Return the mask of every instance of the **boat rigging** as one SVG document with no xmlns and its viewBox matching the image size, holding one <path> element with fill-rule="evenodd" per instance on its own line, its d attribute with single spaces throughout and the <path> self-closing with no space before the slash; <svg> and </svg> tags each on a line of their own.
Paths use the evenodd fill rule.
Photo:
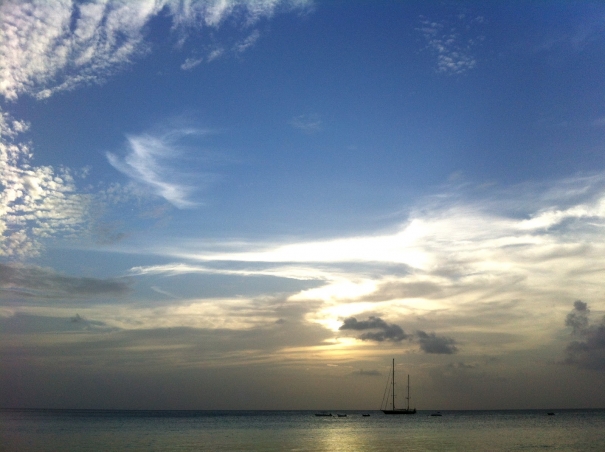
<svg viewBox="0 0 605 452">
<path fill-rule="evenodd" d="M 384 414 L 416 414 L 416 408 L 410 409 L 409 403 L 410 401 L 410 378 L 408 374 L 407 391 L 407 408 L 396 408 L 395 401 L 395 364 L 393 358 L 392 367 L 392 375 L 391 379 L 392 387 L 391 391 L 392 399 L 391 409 L 388 409 L 388 398 L 386 403 L 383 395 L 384 408 L 380 407 Z"/>
</svg>

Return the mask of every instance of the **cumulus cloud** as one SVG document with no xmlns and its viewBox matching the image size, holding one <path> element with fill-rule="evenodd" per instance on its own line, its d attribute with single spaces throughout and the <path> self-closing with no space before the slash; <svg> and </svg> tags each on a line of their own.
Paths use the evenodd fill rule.
<svg viewBox="0 0 605 452">
<path fill-rule="evenodd" d="M 364 341 L 368 340 L 381 342 L 388 341 L 399 342 L 409 337 L 403 330 L 401 327 L 395 324 L 389 324 L 379 317 L 371 316 L 366 320 L 359 321 L 354 317 L 346 318 L 339 330 L 352 330 L 357 331 L 374 330 L 362 333 L 358 338 Z"/>
<path fill-rule="evenodd" d="M 469 17 L 463 14 L 457 16 L 457 22 L 452 25 L 445 21 L 434 22 L 423 16 L 420 17 L 421 26 L 417 29 L 423 36 L 427 43 L 427 48 L 437 56 L 437 72 L 448 74 L 459 74 L 475 68 L 478 62 L 474 54 L 474 48 L 484 39 L 482 35 L 470 33 L 477 24 L 482 24 L 486 21 L 481 16 Z"/>
<path fill-rule="evenodd" d="M 204 133 L 194 129 L 177 129 L 162 133 L 154 133 L 138 135 L 131 135 L 127 137 L 127 153 L 122 159 L 113 153 L 107 153 L 107 157 L 112 166 L 129 177 L 132 181 L 149 189 L 154 193 L 179 208 L 190 208 L 195 207 L 200 204 L 191 200 L 190 196 L 194 190 L 193 186 L 184 184 L 183 180 L 187 175 L 177 169 L 174 163 L 181 155 L 183 150 L 179 143 L 182 139 L 192 135 L 199 135 Z M 196 175 L 199 183 L 200 174 Z M 207 173 L 205 178 L 211 177 Z"/>
<path fill-rule="evenodd" d="M 586 369 L 604 371 L 605 369 L 605 318 L 601 319 L 600 323 L 591 325 L 589 321 L 590 311 L 587 304 L 579 300 L 574 303 L 574 308 L 566 317 L 565 325 L 572 328 L 572 336 L 577 339 L 569 343 L 566 349 L 567 355 L 565 363 Z"/>
<path fill-rule="evenodd" d="M 0 264 L 0 296 L 7 298 L 33 298 L 46 299 L 105 296 L 114 296 L 123 295 L 130 291 L 130 282 L 124 279 L 103 279 L 84 277 L 73 277 L 60 274 L 50 269 L 34 266 L 29 266 L 18 264 Z"/>
<path fill-rule="evenodd" d="M 42 248 L 42 240 L 49 237 L 72 236 L 80 232 L 86 227 L 91 201 L 91 196 L 78 193 L 75 182 L 78 173 L 66 168 L 55 169 L 49 166 L 31 166 L 32 154 L 28 144 L 19 141 L 19 135 L 27 129 L 27 123 L 15 120 L 0 110 L 0 255 L 12 257 L 30 256 L 38 254 Z"/>
<path fill-rule="evenodd" d="M 457 352 L 456 341 L 450 337 L 438 336 L 434 333 L 428 333 L 420 330 L 416 332 L 416 337 L 420 345 L 421 350 L 430 354 L 453 354 Z"/>
<path fill-rule="evenodd" d="M 247 27 L 264 17 L 270 17 L 280 9 L 308 8 L 311 1 L 299 0 L 261 0 L 252 2 L 244 0 L 196 0 L 184 2 L 179 0 L 145 0 L 132 2 L 97 0 L 84 2 L 65 0 L 34 1 L 6 0 L 0 4 L 0 34 L 2 41 L 0 48 L 0 94 L 10 101 L 25 93 L 41 98 L 49 97 L 55 92 L 72 89 L 82 84 L 100 82 L 148 50 L 145 41 L 149 21 L 163 12 L 173 20 L 173 28 L 178 31 L 183 41 L 189 31 L 205 27 L 219 27 L 228 16 L 237 16 Z M 258 39 L 258 32 L 253 32 L 247 38 L 235 46 L 234 51 L 239 52 L 246 50 Z"/>
</svg>

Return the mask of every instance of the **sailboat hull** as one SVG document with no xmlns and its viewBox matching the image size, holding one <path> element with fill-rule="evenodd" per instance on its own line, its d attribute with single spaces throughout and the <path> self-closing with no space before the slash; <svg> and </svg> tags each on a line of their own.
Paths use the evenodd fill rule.
<svg viewBox="0 0 605 452">
<path fill-rule="evenodd" d="M 392 415 L 411 414 L 416 414 L 416 409 L 396 409 L 394 410 L 382 410 L 384 414 Z"/>
</svg>

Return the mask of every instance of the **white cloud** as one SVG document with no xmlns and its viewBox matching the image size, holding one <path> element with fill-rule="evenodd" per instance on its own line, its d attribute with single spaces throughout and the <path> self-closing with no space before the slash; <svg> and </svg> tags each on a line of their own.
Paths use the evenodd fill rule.
<svg viewBox="0 0 605 452">
<path fill-rule="evenodd" d="M 181 65 L 181 69 L 185 70 L 189 70 L 201 64 L 204 60 L 203 58 L 187 58 L 183 64 Z"/>
<path fill-rule="evenodd" d="M 257 30 L 252 31 L 246 38 L 233 44 L 229 50 L 222 45 L 216 44 L 216 43 L 208 48 L 206 58 L 200 56 L 187 58 L 181 66 L 181 70 L 190 70 L 198 66 L 205 61 L 209 63 L 223 57 L 228 54 L 233 53 L 237 54 L 242 53 L 254 45 L 260 36 L 260 32 Z"/>
<path fill-rule="evenodd" d="M 221 47 L 214 49 L 210 51 L 207 57 L 207 61 L 210 62 L 221 57 L 225 52 L 225 49 Z"/>
<path fill-rule="evenodd" d="M 458 16 L 458 27 L 449 25 L 444 21 L 435 22 L 421 16 L 421 25 L 417 30 L 421 32 L 427 43 L 427 48 L 435 54 L 437 58 L 437 72 L 448 74 L 459 74 L 475 68 L 477 64 L 477 60 L 474 55 L 474 49 L 483 39 L 483 35 L 477 35 L 469 36 L 469 29 L 476 24 L 482 24 L 486 21 L 481 17 L 470 19 L 463 14 Z"/>
<path fill-rule="evenodd" d="M 67 169 L 56 170 L 49 166 L 36 167 L 31 165 L 32 156 L 28 145 L 17 141 L 18 134 L 26 130 L 27 124 L 14 120 L 7 114 L 0 111 L 0 255 L 18 257 L 38 254 L 41 249 L 41 241 L 46 238 L 56 236 L 69 236 L 77 233 L 85 227 L 88 217 L 91 198 L 86 195 L 77 193 L 73 171 Z"/>
<path fill-rule="evenodd" d="M 224 261 L 310 264 L 319 265 L 342 263 L 381 263 L 390 265 L 401 264 L 416 271 L 434 272 L 443 267 L 454 257 L 470 266 L 501 268 L 515 266 L 502 256 L 531 250 L 561 248 L 589 242 L 602 233 L 601 227 L 605 225 L 605 204 L 604 175 L 591 177 L 580 177 L 558 182 L 555 187 L 533 188 L 533 199 L 525 199 L 523 193 L 531 193 L 532 189 L 526 186 L 500 193 L 493 192 L 492 197 L 472 202 L 451 201 L 452 197 L 445 197 L 437 203 L 425 199 L 422 209 L 411 213 L 409 220 L 396 231 L 388 233 L 329 239 L 324 241 L 286 243 L 282 244 L 252 243 L 224 244 L 230 251 L 223 252 L 211 251 L 197 253 L 178 250 L 173 254 L 183 258 L 210 261 Z M 517 209 L 515 216 L 505 213 L 510 204 L 515 204 Z M 522 218 L 518 212 L 528 208 Z M 233 251 L 238 245 L 241 251 Z M 550 207 L 542 207 L 546 202 Z"/>
<path fill-rule="evenodd" d="M 280 8 L 305 8 L 311 1 L 275 0 L 194 0 L 185 2 L 177 0 L 141 0 L 124 2 L 116 0 L 96 0 L 85 2 L 69 0 L 29 1 L 17 0 L 6 0 L 0 4 L 0 92 L 6 99 L 13 100 L 25 93 L 41 98 L 50 97 L 54 92 L 72 89 L 84 83 L 100 82 L 137 56 L 146 51 L 145 39 L 146 27 L 151 19 L 164 10 L 170 15 L 175 27 L 186 33 L 188 29 L 204 27 L 218 27 L 228 15 L 237 14 L 248 26 L 263 17 L 270 17 Z M 259 35 L 254 31 L 236 50 L 241 52 L 254 43 Z"/>
<path fill-rule="evenodd" d="M 249 36 L 240 42 L 239 42 L 234 46 L 234 50 L 238 53 L 241 53 L 245 51 L 250 47 L 254 45 L 259 38 L 260 34 L 258 30 L 254 30 Z"/>
</svg>

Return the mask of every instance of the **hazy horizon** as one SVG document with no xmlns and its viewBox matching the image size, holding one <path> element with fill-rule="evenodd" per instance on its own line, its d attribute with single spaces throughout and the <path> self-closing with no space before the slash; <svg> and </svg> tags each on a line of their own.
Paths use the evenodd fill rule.
<svg viewBox="0 0 605 452">
<path fill-rule="evenodd" d="M 546 2 L 239 0 L 41 1 L 6 0 L 0 10 L 0 407 L 127 409 L 378 409 L 394 357 L 400 395 L 410 374 L 413 406 L 420 410 L 605 408 L 605 337 L 605 4 L 596 1 Z"/>
</svg>

